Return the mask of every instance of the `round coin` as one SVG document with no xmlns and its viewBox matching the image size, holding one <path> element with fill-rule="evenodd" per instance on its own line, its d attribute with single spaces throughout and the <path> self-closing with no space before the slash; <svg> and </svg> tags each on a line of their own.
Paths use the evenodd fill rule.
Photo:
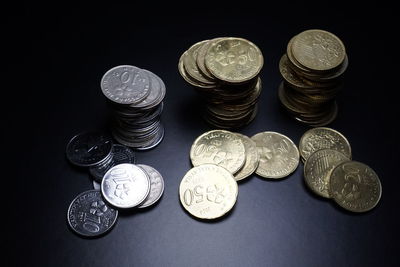
<svg viewBox="0 0 400 267">
<path fill-rule="evenodd" d="M 150 166 L 142 164 L 138 164 L 137 166 L 138 166 L 144 170 L 148 175 L 150 177 L 150 181 L 151 185 L 150 192 L 146 199 L 143 203 L 138 206 L 138 208 L 144 208 L 152 205 L 158 201 L 161 197 L 163 193 L 164 189 L 164 181 L 162 176 L 157 170 Z"/>
<path fill-rule="evenodd" d="M 88 237 L 93 237 L 101 235 L 110 230 L 116 222 L 118 215 L 118 211 L 107 205 L 103 199 L 99 190 L 89 190 L 78 195 L 71 203 L 68 209 L 67 216 L 67 220 L 69 225 L 73 231 L 80 235 Z"/>
<path fill-rule="evenodd" d="M 354 212 L 365 212 L 370 210 L 376 206 L 381 197 L 382 189 L 380 181 L 376 173 L 368 166 L 362 163 L 354 161 L 347 161 L 349 162 L 344 162 L 335 167 L 330 176 L 330 193 L 336 203 L 347 210 Z"/>
<path fill-rule="evenodd" d="M 311 154 L 305 163 L 304 168 L 304 175 L 305 181 L 307 185 L 312 191 L 318 195 L 326 198 L 330 198 L 329 181 L 331 172 L 336 166 L 345 161 L 349 161 L 350 159 L 340 152 L 335 150 L 329 149 L 321 149 Z"/>
<path fill-rule="evenodd" d="M 351 159 L 351 148 L 349 143 L 347 139 L 339 132 L 333 129 L 325 127 L 318 127 L 309 130 L 304 133 L 300 140 L 299 147 L 300 154 L 303 159 L 307 160 L 312 153 L 316 151 L 324 148 L 328 148 L 336 150 L 343 153 L 347 158 Z"/>
<path fill-rule="evenodd" d="M 231 210 L 236 202 L 238 191 L 238 185 L 231 173 L 222 167 L 212 164 L 202 164 L 204 165 L 197 166 L 188 171 L 181 181 L 179 189 L 180 201 L 183 207 L 193 216 L 202 219 L 214 219 L 222 216 Z"/>
<path fill-rule="evenodd" d="M 113 167 L 105 174 L 101 184 L 101 190 L 104 197 L 112 206 L 119 208 L 132 208 L 138 206 L 145 200 L 149 193 L 150 189 L 150 179 L 145 171 L 136 165 L 127 163 L 123 163 Z"/>
<path fill-rule="evenodd" d="M 262 53 L 256 45 L 245 39 L 230 37 L 228 38 L 222 38 L 212 43 L 208 49 L 205 58 L 205 64 L 207 68 L 212 74 L 212 75 L 221 80 L 231 83 L 241 83 L 250 80 L 259 74 L 264 62 Z"/>
<path fill-rule="evenodd" d="M 243 143 L 245 147 L 246 158 L 244 166 L 234 175 L 235 180 L 237 181 L 242 180 L 250 176 L 257 169 L 259 162 L 259 157 L 256 145 L 256 143 L 251 139 L 249 137 L 239 133 L 235 133 L 241 140 Z"/>
<path fill-rule="evenodd" d="M 299 152 L 295 144 L 287 137 L 279 133 L 273 132 L 262 132 L 250 137 L 256 144 L 259 156 L 259 164 L 256 173 L 262 177 L 275 179 L 284 178 L 296 170 L 299 162 Z"/>
<path fill-rule="evenodd" d="M 69 161 L 73 164 L 78 166 L 87 167 L 96 165 L 100 163 L 107 158 L 110 154 L 112 150 L 113 143 L 111 137 L 100 133 L 92 132 L 88 132 L 86 133 L 78 134 L 71 139 L 67 145 L 66 151 L 66 155 Z"/>
<path fill-rule="evenodd" d="M 194 142 L 190 151 L 190 156 L 193 166 L 197 166 L 208 163 L 215 164 L 223 167 L 234 174 L 242 168 L 245 162 L 246 157 L 245 148 L 242 141 L 238 136 L 231 132 L 223 130 L 213 130 L 200 135 Z"/>
</svg>

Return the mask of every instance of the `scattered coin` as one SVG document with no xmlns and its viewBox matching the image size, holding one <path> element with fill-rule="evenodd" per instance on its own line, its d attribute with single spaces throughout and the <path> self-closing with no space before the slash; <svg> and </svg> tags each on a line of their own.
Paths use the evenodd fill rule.
<svg viewBox="0 0 400 267">
<path fill-rule="evenodd" d="M 259 155 L 257 150 L 256 143 L 251 139 L 249 137 L 239 133 L 235 133 L 241 140 L 244 145 L 246 154 L 244 166 L 234 175 L 235 180 L 237 181 L 242 180 L 250 176 L 257 169 L 259 162 Z"/>
<path fill-rule="evenodd" d="M 157 170 L 150 166 L 142 164 L 138 164 L 137 166 L 143 169 L 148 175 L 150 179 L 150 192 L 149 194 L 143 203 L 138 206 L 138 208 L 145 208 L 150 206 L 156 203 L 161 197 L 163 193 L 164 189 L 164 181 L 162 176 Z"/>
</svg>

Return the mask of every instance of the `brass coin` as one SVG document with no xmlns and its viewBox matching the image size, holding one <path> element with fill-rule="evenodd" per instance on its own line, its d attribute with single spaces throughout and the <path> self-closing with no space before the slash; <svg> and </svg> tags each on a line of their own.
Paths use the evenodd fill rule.
<svg viewBox="0 0 400 267">
<path fill-rule="evenodd" d="M 263 65 L 263 56 L 258 47 L 249 41 L 241 38 L 228 37 L 230 38 L 223 38 L 211 44 L 207 51 L 205 58 L 205 64 L 207 68 L 212 74 L 214 76 L 220 80 L 232 83 L 243 83 L 253 78 L 258 75 Z"/>
<path fill-rule="evenodd" d="M 192 215 L 201 219 L 214 219 L 222 216 L 231 210 L 236 202 L 238 191 L 238 185 L 231 173 L 224 168 L 213 164 L 203 164 L 190 169 L 183 178 L 180 184 L 179 191 L 180 201 L 183 207 Z"/>
<path fill-rule="evenodd" d="M 193 86 L 200 88 L 207 89 L 211 89 L 215 87 L 214 85 L 206 84 L 201 83 L 189 76 L 186 71 L 183 64 L 183 59 L 185 55 L 183 53 L 179 60 L 178 65 L 178 69 L 180 74 L 184 80 Z"/>
<path fill-rule="evenodd" d="M 239 133 L 235 133 L 242 141 L 245 147 L 246 157 L 245 163 L 243 167 L 236 173 L 234 177 L 236 181 L 238 181 L 248 177 L 257 169 L 259 162 L 259 157 L 256 145 L 254 141 L 247 136 L 244 135 Z"/>
<path fill-rule="evenodd" d="M 325 127 L 319 127 L 308 130 L 304 133 L 300 140 L 299 147 L 301 157 L 307 160 L 312 153 L 316 151 L 324 148 L 328 148 L 336 150 L 343 153 L 347 157 L 351 160 L 351 149 L 350 144 L 346 138 L 339 132 L 333 129 Z"/>
<path fill-rule="evenodd" d="M 349 161 L 350 159 L 340 152 L 335 150 L 329 149 L 323 149 L 315 152 L 311 154 L 305 163 L 304 168 L 304 175 L 305 181 L 307 185 L 312 191 L 318 195 L 326 198 L 330 198 L 329 182 L 330 178 L 330 173 L 336 166 L 345 161 Z"/>
<path fill-rule="evenodd" d="M 287 137 L 279 133 L 273 132 L 262 132 L 250 137 L 256 144 L 259 156 L 259 165 L 256 171 L 257 174 L 265 178 L 270 178 L 277 179 L 285 177 L 292 173 L 297 168 L 299 161 L 299 152 L 295 144 Z"/>
<path fill-rule="evenodd" d="M 308 30 L 301 33 L 296 36 L 293 41 L 292 48 L 293 55 L 297 62 L 310 70 L 321 71 L 326 71 L 334 69 L 343 63 L 346 53 L 344 45 L 340 39 L 332 33 L 322 30 L 312 29 L 314 30 Z"/>
<path fill-rule="evenodd" d="M 335 168 L 333 170 L 330 177 L 330 193 L 336 203 L 347 210 L 354 212 L 365 212 L 370 210 L 377 205 L 381 197 L 382 189 L 380 181 L 376 173 L 368 166 L 362 163 L 354 161 L 348 161 L 340 164 Z"/>
<path fill-rule="evenodd" d="M 233 174 L 234 174 L 242 168 L 245 162 L 246 156 L 244 144 L 238 136 L 231 132 L 224 130 L 213 130 L 200 135 L 194 142 L 190 151 L 190 156 L 193 166 L 197 166 L 209 163 L 218 165 L 224 167 Z"/>
<path fill-rule="evenodd" d="M 196 63 L 198 68 L 202 74 L 210 80 L 214 80 L 215 78 L 206 67 L 205 64 L 205 59 L 206 53 L 210 45 L 214 42 L 222 38 L 216 38 L 214 39 L 209 40 L 202 45 L 198 51 L 196 59 Z"/>
<path fill-rule="evenodd" d="M 288 58 L 286 54 L 284 54 L 281 58 L 279 64 L 279 69 L 282 76 L 286 82 L 295 87 L 300 88 L 312 89 L 313 87 L 304 82 L 301 78 L 299 78 L 295 72 L 291 69 L 288 62 Z"/>
</svg>

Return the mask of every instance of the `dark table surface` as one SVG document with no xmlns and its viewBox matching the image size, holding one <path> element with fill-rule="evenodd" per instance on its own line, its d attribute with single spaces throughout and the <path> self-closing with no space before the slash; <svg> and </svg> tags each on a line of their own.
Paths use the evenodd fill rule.
<svg viewBox="0 0 400 267">
<path fill-rule="evenodd" d="M 346 10 L 283 5 L 281 9 L 246 8 L 242 9 L 176 9 L 172 12 L 151 5 L 135 6 L 105 6 L 98 10 L 78 7 L 47 9 L 27 5 L 20 7 L 18 14 L 7 16 L 7 42 L 13 50 L 2 52 L 16 58 L 10 70 L 14 76 L 5 90 L 3 102 L 18 103 L 4 108 L 4 127 L 10 135 L 6 154 L 17 162 L 12 172 L 13 188 L 2 189 L 11 193 L 7 205 L 12 215 L 13 232 L 6 231 L 7 243 L 19 254 L 11 262 L 23 266 L 317 266 L 394 266 L 397 258 L 399 220 L 397 216 L 399 179 L 398 168 L 398 136 L 395 125 L 398 120 L 395 92 L 398 88 L 397 64 L 394 58 L 398 56 L 398 45 L 393 39 L 394 9 Z M 184 211 L 179 202 L 178 187 L 182 178 L 191 167 L 188 151 L 196 137 L 212 128 L 202 121 L 199 109 L 201 104 L 195 92 L 179 75 L 177 65 L 181 53 L 197 41 L 220 36 L 238 36 L 251 40 L 262 50 L 265 62 L 261 75 L 263 87 L 258 114 L 253 123 L 238 131 L 249 136 L 262 131 L 276 131 L 288 136 L 296 143 L 309 127 L 296 122 L 284 113 L 278 102 L 277 89 L 281 80 L 278 63 L 290 38 L 301 31 L 312 28 L 326 29 L 338 35 L 346 46 L 350 62 L 345 78 L 345 85 L 338 97 L 339 114 L 330 127 L 342 132 L 351 143 L 354 159 L 372 167 L 380 177 L 383 189 L 381 201 L 375 209 L 364 214 L 352 214 L 341 209 L 331 201 L 317 197 L 308 190 L 304 184 L 302 163 L 291 176 L 279 181 L 266 180 L 254 175 L 239 185 L 238 200 L 233 210 L 221 220 L 206 222 L 195 220 Z M 109 68 L 121 64 L 129 64 L 150 70 L 160 76 L 168 87 L 162 119 L 166 133 L 163 142 L 151 151 L 137 152 L 137 162 L 150 165 L 160 171 L 165 181 L 165 192 L 159 203 L 151 209 L 121 213 L 114 228 L 105 236 L 95 239 L 84 239 L 74 234 L 67 225 L 66 213 L 71 200 L 81 192 L 93 188 L 87 170 L 74 167 L 66 160 L 64 152 L 67 143 L 73 135 L 86 130 L 108 129 L 109 111 L 99 85 L 102 76 Z"/>
</svg>

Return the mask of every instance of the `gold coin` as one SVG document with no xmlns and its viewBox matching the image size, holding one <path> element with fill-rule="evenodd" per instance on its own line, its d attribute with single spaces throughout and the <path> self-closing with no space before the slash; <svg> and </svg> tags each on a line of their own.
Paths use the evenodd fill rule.
<svg viewBox="0 0 400 267">
<path fill-rule="evenodd" d="M 206 84 L 201 83 L 189 76 L 186 71 L 183 64 L 183 59 L 185 55 L 186 51 L 179 59 L 178 68 L 180 74 L 184 80 L 193 86 L 200 88 L 207 89 L 212 89 L 215 87 L 214 85 Z"/>
<path fill-rule="evenodd" d="M 191 77 L 200 82 L 206 84 L 211 84 L 211 85 L 215 84 L 215 82 L 209 79 L 200 72 L 197 66 L 196 60 L 198 52 L 198 51 L 202 45 L 208 41 L 209 40 L 205 40 L 197 43 L 193 45 L 184 53 L 183 62 L 184 67 L 187 72 Z"/>
<path fill-rule="evenodd" d="M 311 154 L 305 163 L 304 168 L 304 175 L 305 181 L 307 185 L 312 191 L 318 195 L 326 198 L 330 198 L 329 182 L 330 178 L 330 173 L 336 166 L 345 161 L 349 161 L 350 159 L 340 152 L 335 150 L 329 149 L 323 149 L 315 152 Z"/>
<path fill-rule="evenodd" d="M 241 140 L 238 136 L 231 132 L 223 130 L 213 130 L 200 135 L 194 142 L 190 151 L 190 156 L 193 166 L 197 166 L 209 163 L 218 165 L 224 167 L 233 174 L 243 167 L 246 157 L 245 148 Z"/>
<path fill-rule="evenodd" d="M 204 76 L 211 80 L 214 80 L 215 78 L 209 71 L 206 67 L 205 64 L 205 59 L 206 53 L 210 45 L 214 42 L 222 38 L 214 38 L 216 39 L 212 39 L 204 43 L 200 48 L 197 54 L 196 61 L 197 66 L 198 68 Z"/>
<path fill-rule="evenodd" d="M 288 58 L 286 54 L 284 54 L 281 58 L 279 64 L 279 69 L 282 76 L 286 82 L 292 86 L 299 88 L 301 88 L 312 89 L 313 87 L 304 82 L 301 78 L 299 78 L 295 72 L 291 70 L 291 69 L 288 62 Z"/>
<path fill-rule="evenodd" d="M 245 147 L 246 157 L 245 163 L 243 167 L 236 173 L 234 177 L 236 181 L 238 181 L 248 177 L 249 176 L 254 173 L 254 172 L 257 168 L 259 163 L 259 157 L 256 145 L 254 141 L 249 138 L 249 137 L 239 133 L 235 133 L 242 141 Z"/>
<path fill-rule="evenodd" d="M 294 57 L 298 63 L 311 70 L 322 71 L 326 71 L 334 69 L 341 65 L 343 63 L 346 53 L 344 45 L 340 39 L 332 33 L 322 30 L 313 29 L 302 32 L 295 37 L 292 44 L 292 51 Z"/>
<path fill-rule="evenodd" d="M 382 189 L 380 181 L 376 173 L 368 166 L 362 163 L 354 161 L 347 162 L 344 162 L 340 164 L 335 168 L 333 170 L 330 177 L 330 193 L 336 203 L 347 210 L 354 212 L 365 212 L 370 210 L 376 206 L 381 197 Z"/>
<path fill-rule="evenodd" d="M 312 153 L 316 151 L 324 148 L 328 148 L 336 150 L 343 153 L 347 157 L 351 160 L 351 149 L 350 144 L 346 138 L 339 132 L 333 129 L 324 127 L 319 127 L 308 130 L 304 133 L 300 140 L 299 146 L 300 154 L 306 161 Z"/>
<path fill-rule="evenodd" d="M 183 207 L 192 215 L 201 219 L 214 219 L 222 216 L 231 210 L 236 202 L 238 191 L 238 185 L 231 173 L 224 168 L 213 164 L 204 164 L 195 167 L 188 171 L 181 181 L 179 189 L 180 201 Z"/>
<path fill-rule="evenodd" d="M 273 132 L 262 132 L 250 137 L 256 144 L 259 156 L 259 164 L 256 173 L 265 178 L 272 178 L 277 179 L 285 177 L 292 173 L 297 168 L 299 161 L 299 152 L 295 144 L 287 137 L 279 133 Z"/>
<path fill-rule="evenodd" d="M 220 80 L 232 83 L 241 83 L 249 80 L 258 75 L 263 65 L 263 57 L 261 52 L 257 46 L 247 40 L 240 38 L 228 37 L 230 38 L 223 38 L 211 44 L 207 51 L 205 58 L 205 64 L 207 68 L 212 74 L 214 76 Z"/>
</svg>

